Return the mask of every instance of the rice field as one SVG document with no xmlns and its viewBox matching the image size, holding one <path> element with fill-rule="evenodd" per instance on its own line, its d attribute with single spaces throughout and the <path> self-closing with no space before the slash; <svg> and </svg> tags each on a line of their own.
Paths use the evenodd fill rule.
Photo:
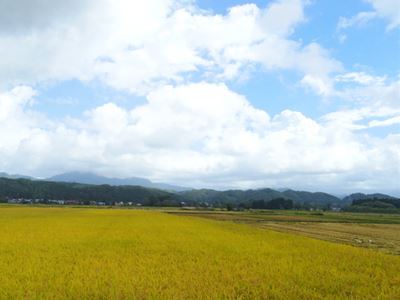
<svg viewBox="0 0 400 300">
<path fill-rule="evenodd" d="M 400 257 L 371 250 L 327 242 L 298 235 L 273 231 L 243 224 L 167 214 L 161 211 L 156 211 L 113 209 L 0 206 L 0 299 L 400 299 Z"/>
<path fill-rule="evenodd" d="M 229 221 L 242 224 L 247 224 L 261 228 L 311 237 L 324 240 L 377 250 L 391 254 L 400 255 L 400 214 L 392 214 L 332 212 L 285 211 L 279 210 L 271 211 L 250 211 L 238 212 L 203 210 L 195 210 L 191 211 L 183 210 L 170 210 L 169 213 L 180 215 L 199 217 L 223 221 Z"/>
</svg>

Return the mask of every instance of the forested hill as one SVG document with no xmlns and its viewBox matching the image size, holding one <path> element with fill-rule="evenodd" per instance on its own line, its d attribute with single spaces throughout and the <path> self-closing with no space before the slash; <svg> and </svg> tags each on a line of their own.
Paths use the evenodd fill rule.
<svg viewBox="0 0 400 300">
<path fill-rule="evenodd" d="M 179 193 L 186 199 L 195 202 L 223 203 L 232 202 L 232 203 L 239 202 L 245 203 L 248 202 L 262 200 L 269 201 L 273 199 L 282 198 L 293 200 L 294 203 L 308 204 L 312 206 L 320 206 L 328 204 L 337 204 L 339 205 L 343 202 L 338 198 L 330 194 L 319 192 L 312 193 L 312 192 L 288 190 L 281 192 L 271 189 L 265 188 L 267 189 L 241 190 L 236 190 L 218 191 L 206 189 L 194 190 Z"/>
<path fill-rule="evenodd" d="M 400 213 L 400 199 L 388 196 L 386 198 L 381 195 L 373 194 L 374 197 L 367 198 L 363 197 L 358 199 L 353 199 L 351 206 L 347 207 L 346 210 L 356 212 L 376 212 L 378 213 L 382 212 L 395 213 Z"/>
<path fill-rule="evenodd" d="M 385 194 L 378 193 L 372 194 L 355 193 L 349 195 L 342 199 L 347 202 L 351 202 L 355 200 L 374 199 L 387 199 L 391 198 L 395 199 L 396 198 Z"/>
<path fill-rule="evenodd" d="M 4 200 L 8 198 L 38 199 L 49 200 L 63 200 L 92 201 L 103 201 L 108 203 L 117 202 L 125 202 L 140 203 L 144 205 L 161 205 L 165 206 L 174 205 L 178 205 L 181 197 L 175 194 L 160 190 L 147 188 L 139 186 L 121 186 L 99 185 L 91 185 L 61 182 L 39 181 L 33 181 L 25 179 L 14 179 L 0 178 L 0 199 Z"/>
<path fill-rule="evenodd" d="M 92 201 L 100 201 L 109 204 L 120 202 L 150 206 L 178 206 L 182 205 L 195 206 L 234 207 L 267 207 L 273 205 L 268 201 L 280 199 L 283 204 L 287 199 L 293 204 L 287 207 L 300 208 L 314 208 L 343 207 L 351 204 L 351 198 L 355 198 L 355 194 L 346 200 L 342 200 L 332 195 L 325 193 L 288 190 L 282 191 L 277 191 L 272 189 L 236 190 L 219 191 L 207 189 L 203 189 L 180 192 L 172 192 L 139 186 L 135 186 L 127 185 L 123 186 L 103 185 L 96 185 L 23 179 L 0 178 L 0 200 L 4 202 L 10 199 L 42 199 L 44 203 L 48 200 L 73 200 L 85 203 Z"/>
</svg>

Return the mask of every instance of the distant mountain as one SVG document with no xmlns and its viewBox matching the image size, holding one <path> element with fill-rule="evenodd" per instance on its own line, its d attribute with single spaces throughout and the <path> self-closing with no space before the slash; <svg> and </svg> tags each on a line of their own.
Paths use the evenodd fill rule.
<svg viewBox="0 0 400 300">
<path fill-rule="evenodd" d="M 238 206 L 244 203 L 248 204 L 257 201 L 267 201 L 282 199 L 290 200 L 299 204 L 301 208 L 306 204 L 311 207 L 323 207 L 328 203 L 333 204 L 342 202 L 341 200 L 328 194 L 288 190 L 284 192 L 281 192 L 267 188 L 255 190 L 234 190 L 218 191 L 207 189 L 178 192 L 173 192 L 137 185 L 137 183 L 148 184 L 152 182 L 138 178 L 122 179 L 109 178 L 96 175 L 89 173 L 74 173 L 62 174 L 50 180 L 37 180 L 0 178 L 0 200 L 3 202 L 10 198 L 25 199 L 41 199 L 45 201 L 54 199 L 61 200 L 94 201 L 103 201 L 108 203 L 117 202 L 130 202 L 153 206 L 179 206 L 183 201 L 187 205 L 202 205 L 207 203 L 216 207 L 226 207 L 229 203 Z M 82 183 L 76 182 L 79 180 L 88 182 L 89 180 L 95 184 Z"/>
<path fill-rule="evenodd" d="M 363 194 L 357 193 L 359 194 L 353 194 L 345 198 L 352 204 L 345 208 L 347 211 L 360 212 L 391 213 L 400 213 L 400 199 L 392 197 L 387 195 L 381 194 Z"/>
<path fill-rule="evenodd" d="M 322 206 L 329 203 L 332 204 L 337 204 L 339 205 L 343 202 L 338 198 L 330 194 L 319 192 L 312 192 L 288 190 L 281 192 L 273 189 L 265 188 L 266 189 L 244 190 L 236 190 L 218 191 L 207 189 L 185 191 L 180 193 L 183 199 L 195 202 L 224 203 L 230 202 L 234 203 L 241 202 L 262 200 L 269 201 L 273 199 L 280 198 L 291 199 L 296 203 L 318 205 Z"/>
<path fill-rule="evenodd" d="M 91 185 L 85 184 L 23 179 L 16 179 L 0 178 L 0 202 L 8 201 L 8 199 L 39 199 L 40 202 L 48 203 L 48 200 L 66 200 L 81 201 L 85 204 L 90 204 L 89 201 L 100 201 L 109 204 L 116 202 L 131 202 L 134 204 L 139 204 L 153 206 L 179 206 L 181 199 L 179 195 L 166 191 L 138 186 L 130 186 Z"/>
<path fill-rule="evenodd" d="M 190 190 L 189 188 L 162 183 L 156 183 L 144 178 L 137 177 L 123 178 L 112 178 L 103 176 L 88 172 L 69 172 L 53 176 L 45 180 L 57 182 L 70 182 L 86 184 L 95 185 L 101 185 L 105 184 L 113 186 L 139 186 L 159 189 L 171 191 L 183 191 Z"/>
<path fill-rule="evenodd" d="M 4 172 L 0 172 L 0 178 L 17 179 L 29 179 L 33 180 L 34 179 L 33 177 L 17 174 L 9 174 Z"/>
<path fill-rule="evenodd" d="M 282 193 L 284 196 L 296 202 L 310 203 L 314 202 L 323 203 L 335 203 L 340 202 L 340 199 L 337 197 L 327 193 L 319 192 L 296 191 L 290 189 L 283 192 Z"/>
<path fill-rule="evenodd" d="M 166 184 L 155 183 L 142 178 L 127 178 L 123 179 L 103 177 L 92 173 L 72 172 L 53 176 L 48 180 L 30 179 L 20 175 L 10 175 L 6 173 L 0 173 L 0 203 L 11 199 L 41 199 L 45 202 L 49 199 L 89 201 L 104 201 L 108 203 L 119 202 L 130 202 L 144 205 L 157 206 L 180 206 L 183 201 L 187 205 L 222 207 L 261 208 L 253 205 L 260 201 L 267 209 L 270 202 L 280 201 L 280 204 L 290 200 L 292 207 L 299 209 L 318 208 L 324 209 L 330 206 L 336 206 L 356 211 L 398 212 L 400 200 L 384 194 L 365 194 L 359 193 L 350 195 L 341 199 L 330 194 L 319 192 L 296 191 L 291 189 L 280 191 L 267 188 L 246 190 L 229 190 L 221 191 L 206 189 L 176 191 L 178 187 Z"/>
<path fill-rule="evenodd" d="M 297 191 L 290 189 L 284 188 L 276 190 L 268 188 L 244 190 L 230 190 L 220 191 L 209 189 L 194 189 L 162 183 L 153 182 L 147 179 L 138 177 L 122 178 L 115 178 L 107 177 L 88 172 L 68 172 L 51 177 L 45 180 L 52 182 L 57 182 L 74 183 L 92 185 L 129 186 L 138 186 L 146 188 L 157 189 L 177 193 L 181 199 L 188 202 L 216 204 L 221 203 L 237 203 L 262 200 L 267 201 L 279 198 L 289 199 L 296 203 L 305 204 L 317 207 L 323 207 L 328 204 L 341 206 L 350 205 L 355 200 L 359 200 L 376 198 L 377 199 L 393 199 L 394 197 L 384 194 L 379 193 L 371 194 L 355 193 L 347 196 L 342 199 L 331 194 L 320 192 Z M 4 172 L 0 172 L 0 178 L 40 180 L 28 176 L 16 174 L 11 175 Z"/>
<path fill-rule="evenodd" d="M 354 200 L 358 200 L 371 199 L 375 198 L 376 199 L 388 199 L 392 198 L 392 199 L 396 198 L 385 194 L 379 193 L 368 194 L 360 193 L 354 193 L 343 198 L 343 201 L 346 202 L 350 203 Z"/>
</svg>

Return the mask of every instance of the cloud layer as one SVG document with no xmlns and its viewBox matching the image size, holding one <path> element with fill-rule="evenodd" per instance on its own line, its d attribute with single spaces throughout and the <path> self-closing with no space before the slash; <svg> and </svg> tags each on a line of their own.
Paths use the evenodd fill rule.
<svg viewBox="0 0 400 300">
<path fill-rule="evenodd" d="M 75 1 L 58 5 L 51 1 L 32 1 L 40 5 L 24 10 L 20 9 L 26 1 L 1 1 L 0 11 L 4 14 L 0 28 L 0 57 L 7 57 L 7 60 L 0 60 L 0 81 L 4 85 L 25 84 L 68 79 L 90 80 L 97 79 L 114 88 L 138 94 L 148 93 L 152 88 L 168 83 L 185 82 L 187 73 L 197 73 L 203 78 L 229 80 L 243 76 L 243 71 L 257 64 L 269 70 L 293 70 L 299 73 L 302 82 L 324 96 L 332 91 L 331 74 L 341 70 L 341 64 L 330 56 L 327 50 L 316 43 L 304 44 L 290 38 L 297 24 L 304 22 L 304 0 L 290 0 L 274 2 L 263 8 L 248 4 L 232 7 L 226 15 L 216 15 L 202 11 L 189 1 L 167 0 L 131 1 L 125 0 Z"/>
<path fill-rule="evenodd" d="M 71 170 L 91 171 L 116 176 L 143 176 L 151 179 L 198 187 L 251 187 L 274 186 L 341 192 L 360 190 L 371 191 L 399 191 L 400 161 L 400 135 L 398 129 L 400 121 L 400 80 L 349 70 L 320 43 L 303 41 L 295 37 L 296 27 L 308 21 L 305 13 L 309 0 L 282 0 L 270 2 L 263 8 L 250 3 L 232 7 L 223 15 L 203 10 L 192 0 L 150 0 L 146 1 L 114 0 L 57 1 L 43 0 L 7 0 L 0 3 L 0 170 L 44 176 Z M 227 87 L 239 81 L 251 79 L 257 69 L 258 73 L 291 72 L 297 86 L 308 89 L 323 101 L 336 101 L 345 103 L 344 107 L 315 119 L 308 118 L 305 113 L 287 109 L 273 116 L 255 107 L 250 100 Z M 35 101 L 45 85 L 56 85 L 70 79 L 99 83 L 113 90 L 145 97 L 145 104 L 124 108 L 112 102 L 87 110 L 82 117 L 55 119 L 36 109 Z M 341 30 L 380 17 L 388 20 L 388 30 L 397 29 L 399 22 L 396 7 L 398 1 L 369 0 L 374 11 L 362 12 L 352 19 L 341 19 L 338 26 Z M 390 133 L 374 135 L 369 132 L 375 128 L 386 128 Z"/>
<path fill-rule="evenodd" d="M 88 170 L 120 176 L 134 174 L 160 180 L 166 180 L 200 186 L 226 187 L 230 185 L 240 187 L 273 185 L 277 182 L 291 186 L 331 190 L 340 185 L 342 190 L 396 188 L 399 162 L 400 134 L 392 134 L 383 138 L 372 138 L 365 134 L 357 134 L 349 123 L 364 119 L 362 115 L 340 113 L 328 115 L 318 123 L 298 112 L 287 110 L 271 117 L 265 111 L 254 108 L 246 98 L 229 90 L 224 84 L 200 83 L 176 86 L 165 85 L 148 94 L 146 104 L 127 110 L 110 103 L 86 112 L 84 119 L 67 119 L 61 122 L 51 122 L 31 110 L 29 104 L 35 92 L 27 87 L 18 87 L 7 93 L 0 95 L 0 132 L 2 139 L 0 150 L 0 168 L 10 170 L 15 168 L 31 174 L 40 170 L 48 175 L 61 170 Z M 378 174 L 385 174 L 377 181 Z"/>
</svg>

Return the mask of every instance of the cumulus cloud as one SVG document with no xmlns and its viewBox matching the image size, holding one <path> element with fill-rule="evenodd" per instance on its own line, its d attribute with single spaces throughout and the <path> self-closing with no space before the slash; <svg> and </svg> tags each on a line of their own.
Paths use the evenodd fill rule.
<svg viewBox="0 0 400 300">
<path fill-rule="evenodd" d="M 369 135 L 369 128 L 396 126 L 400 121 L 400 81 L 361 72 L 347 72 L 339 61 L 333 58 L 328 50 L 316 42 L 304 43 L 293 36 L 298 25 L 306 21 L 305 10 L 308 0 L 276 0 L 263 7 L 252 4 L 237 5 L 220 14 L 202 10 L 191 0 L 151 0 L 145 1 L 113 0 L 58 1 L 40 0 L 0 1 L 0 91 L 0 169 L 42 176 L 73 170 L 90 171 L 117 176 L 139 176 L 193 186 L 234 187 L 285 186 L 334 191 L 338 186 L 343 190 L 371 189 L 398 190 L 400 135 L 396 132 L 383 137 Z M 245 97 L 230 90 L 224 82 L 241 79 L 251 74 L 253 68 L 269 72 L 285 70 L 295 73 L 301 85 L 323 97 L 335 96 L 346 100 L 352 107 L 324 115 L 319 120 L 314 120 L 297 111 L 285 110 L 271 117 L 266 111 L 255 108 Z M 127 109 L 110 102 L 87 111 L 81 117 L 53 120 L 35 110 L 36 87 L 68 79 L 100 82 L 114 89 L 145 96 L 145 104 Z M 378 16 L 385 16 L 396 27 L 396 19 L 376 0 L 371 0 L 376 10 L 348 20 L 342 19 L 341 28 L 358 25 Z"/>
<path fill-rule="evenodd" d="M 0 25 L 0 57 L 8 57 L 0 61 L 0 83 L 9 86 L 75 78 L 83 81 L 98 79 L 114 88 L 145 95 L 153 88 L 169 83 L 184 82 L 188 74 L 197 74 L 210 80 L 233 79 L 240 77 L 243 69 L 255 64 L 274 70 L 294 70 L 304 77 L 303 83 L 315 89 L 318 93 L 326 95 L 332 88 L 331 74 L 340 70 L 342 65 L 317 43 L 305 44 L 290 38 L 296 26 L 305 21 L 304 8 L 306 1 L 298 0 L 282 0 L 270 3 L 266 8 L 260 8 L 253 4 L 248 4 L 231 7 L 225 15 L 214 14 L 200 10 L 192 1 L 170 0 L 131 1 L 125 0 L 74 1 L 63 3 L 51 1 L 29 1 L 2 1 L 0 11 L 6 16 Z M 319 82 L 318 86 L 309 82 L 311 78 Z M 25 8 L 36 3 L 35 9 Z"/>
<path fill-rule="evenodd" d="M 130 109 L 124 109 L 112 103 L 105 104 L 87 112 L 81 119 L 67 119 L 57 122 L 50 122 L 41 116 L 31 117 L 34 113 L 29 105 L 35 91 L 27 87 L 19 87 L 0 95 L 0 128 L 6 132 L 8 126 L 16 126 L 12 133 L 0 140 L 0 168 L 33 174 L 49 175 L 64 170 L 90 170 L 120 176 L 144 176 L 157 180 L 168 180 L 176 183 L 200 186 L 224 187 L 231 186 L 244 187 L 288 185 L 302 188 L 333 190 L 339 185 L 342 190 L 356 188 L 396 189 L 397 185 L 399 156 L 398 157 L 400 135 L 394 134 L 384 138 L 377 138 L 355 132 L 350 128 L 333 123 L 333 117 L 315 121 L 298 112 L 286 110 L 274 116 L 252 106 L 245 97 L 230 90 L 223 84 L 201 83 L 175 86 L 165 85 L 149 93 L 146 104 Z M 383 179 L 373 180 L 368 176 L 372 172 L 379 172 Z M 349 174 L 354 177 L 350 182 Z"/>
<path fill-rule="evenodd" d="M 3 154 L 12 154 L 12 152 L 18 148 L 20 141 L 31 135 L 30 126 L 35 124 L 32 114 L 27 109 L 32 100 L 32 98 L 35 94 L 34 90 L 29 87 L 18 87 L 1 95 L 0 106 L 0 124 L 1 148 Z"/>
</svg>

